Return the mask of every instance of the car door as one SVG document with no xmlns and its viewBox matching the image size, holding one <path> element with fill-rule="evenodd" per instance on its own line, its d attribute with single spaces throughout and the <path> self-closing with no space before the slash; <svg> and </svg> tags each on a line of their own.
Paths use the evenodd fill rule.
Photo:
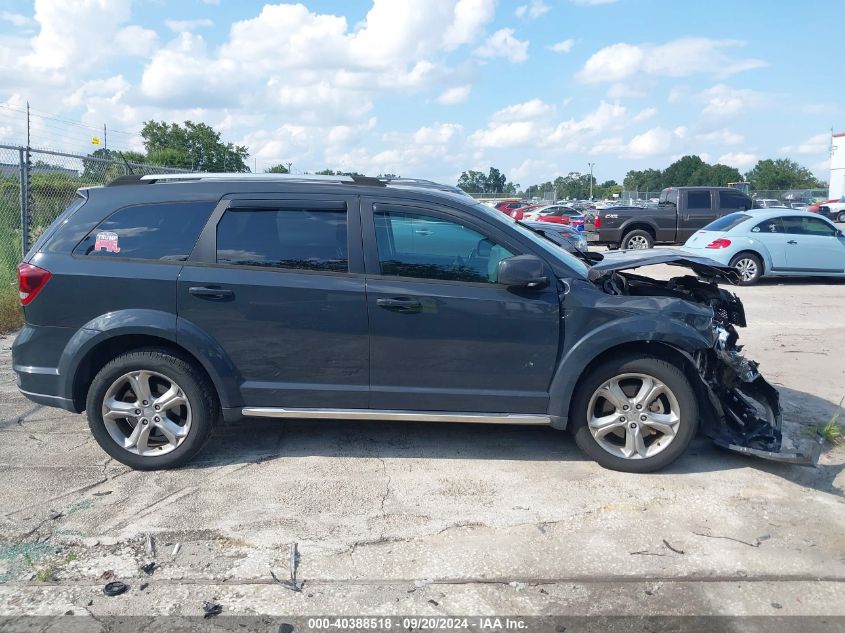
<svg viewBox="0 0 845 633">
<path fill-rule="evenodd" d="M 300 195 L 278 198 L 266 195 L 226 199 L 215 209 L 178 281 L 178 312 L 181 331 L 200 330 L 230 360 L 238 374 L 245 407 L 362 408 L 368 407 L 368 329 L 358 201 L 356 197 Z"/>
<path fill-rule="evenodd" d="M 788 236 L 787 245 L 787 266 L 790 271 L 811 273 L 818 272 L 830 273 L 837 272 L 845 272 L 845 242 L 833 225 L 819 218 L 802 216 L 789 216 L 783 218 L 785 232 Z"/>
<path fill-rule="evenodd" d="M 546 413 L 548 405 L 548 390 L 556 361 L 560 328 L 558 291 L 553 283 L 543 289 L 515 290 L 496 283 L 498 263 L 504 258 L 524 252 L 513 238 L 469 215 L 453 209 L 420 203 L 399 203 L 384 199 L 363 199 L 362 204 L 367 295 L 370 335 L 371 408 L 459 412 Z"/>
<path fill-rule="evenodd" d="M 762 221 L 753 226 L 750 231 L 752 240 L 760 242 L 768 253 L 771 261 L 770 265 L 772 270 L 776 272 L 785 270 L 788 266 L 787 261 L 787 242 L 790 238 L 784 231 L 783 223 L 781 217 L 773 217 Z"/>
<path fill-rule="evenodd" d="M 716 217 L 713 208 L 713 197 L 711 191 L 707 189 L 690 189 L 681 192 L 682 206 L 678 216 L 678 227 L 677 242 L 684 243 L 694 232 L 710 223 Z"/>
</svg>

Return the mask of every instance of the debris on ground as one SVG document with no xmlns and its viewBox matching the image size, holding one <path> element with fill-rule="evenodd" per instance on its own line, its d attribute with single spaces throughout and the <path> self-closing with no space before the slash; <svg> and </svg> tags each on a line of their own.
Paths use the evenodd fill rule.
<svg viewBox="0 0 845 633">
<path fill-rule="evenodd" d="M 141 569 L 144 573 L 148 575 L 152 575 L 156 567 L 156 563 L 154 562 L 149 562 L 141 567 Z"/>
<path fill-rule="evenodd" d="M 666 539 L 661 540 L 665 546 L 670 550 L 676 553 L 684 555 L 684 551 L 676 548 L 671 545 Z"/>
<path fill-rule="evenodd" d="M 55 520 L 63 516 L 63 512 L 54 510 L 51 510 L 48 515 L 49 520 Z"/>
<path fill-rule="evenodd" d="M 93 496 L 99 497 L 106 496 L 112 494 L 112 491 L 100 491 L 102 492 L 97 492 L 93 493 Z"/>
<path fill-rule="evenodd" d="M 171 558 L 176 558 L 176 557 L 179 553 L 181 549 L 181 543 L 176 543 L 173 549 L 171 554 Z"/>
<path fill-rule="evenodd" d="M 113 581 L 106 584 L 103 590 L 103 593 L 108 596 L 112 597 L 120 595 L 126 592 L 129 588 L 129 586 L 122 582 L 118 581 Z"/>
<path fill-rule="evenodd" d="M 109 580 L 113 579 L 115 575 L 114 574 L 113 570 L 105 570 L 101 575 L 99 579 L 102 580 Z"/>
<path fill-rule="evenodd" d="M 222 614 L 223 609 L 222 605 L 216 603 L 210 602 L 205 602 L 203 606 L 204 616 L 202 616 L 206 619 Z"/>
<path fill-rule="evenodd" d="M 429 603 L 435 606 L 439 606 L 439 602 L 438 602 L 433 599 L 429 599 L 428 602 Z"/>
<path fill-rule="evenodd" d="M 301 592 L 303 587 L 303 582 L 297 580 L 297 570 L 299 559 L 299 555 L 296 541 L 290 545 L 290 581 L 282 581 L 271 569 L 270 574 L 274 581 L 283 586 L 295 592 Z"/>
<path fill-rule="evenodd" d="M 142 591 L 146 589 L 149 585 L 149 583 L 142 583 L 139 588 Z"/>
<path fill-rule="evenodd" d="M 155 544 L 152 536 L 150 533 L 146 533 L 145 538 L 145 550 L 148 557 L 155 557 Z"/>
<path fill-rule="evenodd" d="M 773 608 L 778 609 L 782 609 L 782 605 L 781 604 L 776 602 L 772 602 L 771 605 Z"/>
</svg>

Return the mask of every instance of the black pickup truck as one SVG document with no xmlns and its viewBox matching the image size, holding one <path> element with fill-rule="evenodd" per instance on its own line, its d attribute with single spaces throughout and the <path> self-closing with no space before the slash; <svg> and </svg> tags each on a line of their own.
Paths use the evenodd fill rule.
<svg viewBox="0 0 845 633">
<path fill-rule="evenodd" d="M 612 248 L 635 249 L 651 248 L 655 243 L 680 244 L 685 242 L 692 234 L 717 218 L 733 212 L 749 210 L 752 206 L 752 199 L 741 191 L 726 187 L 675 187 L 664 189 L 661 193 L 656 207 L 619 206 L 599 210 L 596 219 L 595 235 L 590 236 L 593 243 L 605 244 Z"/>
</svg>

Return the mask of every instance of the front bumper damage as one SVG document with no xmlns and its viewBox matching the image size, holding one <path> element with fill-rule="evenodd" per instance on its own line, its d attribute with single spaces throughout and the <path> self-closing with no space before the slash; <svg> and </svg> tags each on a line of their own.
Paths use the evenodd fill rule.
<svg viewBox="0 0 845 633">
<path fill-rule="evenodd" d="M 817 432 L 814 438 L 802 442 L 801 448 L 784 450 L 782 432 L 783 416 L 778 391 L 759 374 L 757 363 L 745 358 L 741 353 L 741 346 L 736 346 L 737 334 L 732 325 L 718 328 L 718 337 L 713 349 L 699 353 L 696 359 L 700 375 L 705 386 L 715 414 L 704 427 L 704 432 L 719 446 L 737 452 L 779 462 L 808 465 L 816 465 L 821 453 L 823 438 Z"/>
</svg>

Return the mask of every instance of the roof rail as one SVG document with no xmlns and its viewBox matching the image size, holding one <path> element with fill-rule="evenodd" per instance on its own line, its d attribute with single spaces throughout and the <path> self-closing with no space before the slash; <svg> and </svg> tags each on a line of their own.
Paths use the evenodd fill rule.
<svg viewBox="0 0 845 633">
<path fill-rule="evenodd" d="M 208 180 L 256 180 L 297 182 L 308 181 L 353 183 L 353 178 L 347 176 L 305 175 L 266 173 L 219 173 L 197 172 L 188 172 L 184 173 L 150 174 L 139 177 L 141 181 L 152 181 L 156 182 L 163 181 Z"/>
</svg>

